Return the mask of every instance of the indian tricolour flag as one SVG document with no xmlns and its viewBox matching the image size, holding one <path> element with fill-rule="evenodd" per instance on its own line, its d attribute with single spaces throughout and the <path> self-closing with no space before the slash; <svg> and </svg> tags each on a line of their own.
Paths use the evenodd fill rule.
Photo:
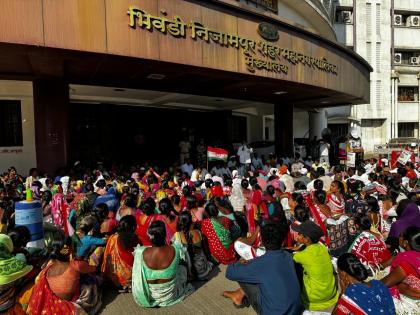
<svg viewBox="0 0 420 315">
<path fill-rule="evenodd" d="M 208 161 L 225 161 L 226 163 L 228 156 L 228 151 L 220 148 L 210 147 L 209 145 L 207 152 Z"/>
</svg>

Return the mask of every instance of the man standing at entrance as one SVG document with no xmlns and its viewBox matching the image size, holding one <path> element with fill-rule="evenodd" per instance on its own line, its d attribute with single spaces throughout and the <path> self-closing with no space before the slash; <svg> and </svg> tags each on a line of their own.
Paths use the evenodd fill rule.
<svg viewBox="0 0 420 315">
<path fill-rule="evenodd" d="M 180 153 L 180 163 L 183 164 L 184 164 L 185 160 L 191 157 L 189 153 L 191 148 L 191 145 L 186 136 L 184 139 L 184 140 L 179 143 Z"/>
<path fill-rule="evenodd" d="M 240 169 L 241 175 L 244 176 L 244 175 L 249 169 L 250 163 L 251 165 L 251 154 L 253 150 L 247 145 L 246 141 L 243 141 L 241 146 L 238 149 L 237 154 L 239 157 L 239 161 L 241 166 Z"/>
<path fill-rule="evenodd" d="M 323 138 L 321 141 L 320 139 L 319 151 L 320 159 L 321 164 L 326 164 L 329 169 L 329 154 L 330 144 L 326 141 Z"/>
</svg>

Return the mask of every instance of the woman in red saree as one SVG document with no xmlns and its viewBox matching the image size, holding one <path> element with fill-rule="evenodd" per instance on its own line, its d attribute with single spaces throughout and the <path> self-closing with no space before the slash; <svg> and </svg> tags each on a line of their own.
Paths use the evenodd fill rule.
<svg viewBox="0 0 420 315">
<path fill-rule="evenodd" d="M 127 215 L 120 220 L 117 233 L 112 235 L 108 240 L 104 254 L 104 258 L 101 269 L 104 276 L 111 280 L 116 287 L 122 287 L 125 291 L 130 289 L 132 277 L 132 270 L 134 258 L 132 253 L 139 242 L 135 234 L 136 224 L 135 216 Z"/>
<path fill-rule="evenodd" d="M 205 211 L 208 216 L 208 218 L 201 220 L 201 231 L 206 238 L 208 243 L 210 252 L 214 260 L 222 264 L 232 264 L 237 260 L 234 248 L 234 244 L 230 235 L 230 228 L 232 224 L 231 220 L 225 217 L 218 217 L 219 212 L 218 209 L 214 203 L 210 203 L 205 206 Z"/>
<path fill-rule="evenodd" d="M 153 198 L 149 197 L 144 202 L 141 208 L 142 214 L 137 215 L 136 218 L 137 224 L 137 228 L 135 232 L 140 241 L 143 246 L 152 246 L 151 240 L 147 233 L 149 227 L 152 222 L 159 219 L 159 215 L 155 213 L 156 204 Z"/>
<path fill-rule="evenodd" d="M 358 214 L 354 216 L 354 222 L 359 233 L 347 251 L 353 254 L 367 267 L 379 269 L 385 268 L 391 264 L 393 258 L 385 243 L 381 238 L 381 237 L 371 232 L 371 227 L 372 223 L 368 215 Z"/>
<path fill-rule="evenodd" d="M 305 195 L 304 197 L 306 204 L 307 204 L 310 211 L 311 215 L 314 220 L 315 223 L 320 227 L 323 232 L 324 236 L 324 237 L 320 240 L 328 246 L 330 244 L 330 240 L 329 240 L 325 222 L 324 222 L 327 218 L 322 212 L 320 207 L 312 201 L 310 195 Z"/>
<path fill-rule="evenodd" d="M 76 302 L 80 296 L 80 274 L 94 273 L 97 267 L 89 266 L 88 261 L 74 260 L 69 263 L 60 260 L 59 249 L 51 255 L 54 257 L 44 270 L 40 274 L 37 278 L 28 306 L 27 313 L 33 315 L 39 315 L 44 314 L 48 315 L 61 314 L 71 315 L 76 314 L 85 314 L 85 312 Z"/>
<path fill-rule="evenodd" d="M 251 200 L 251 207 L 248 211 L 247 216 L 249 227 L 249 232 L 252 233 L 255 231 L 255 221 L 259 220 L 261 217 L 268 218 L 268 211 L 267 206 L 264 199 L 263 200 L 263 196 L 261 188 L 258 184 L 255 184 L 252 189 Z"/>
</svg>

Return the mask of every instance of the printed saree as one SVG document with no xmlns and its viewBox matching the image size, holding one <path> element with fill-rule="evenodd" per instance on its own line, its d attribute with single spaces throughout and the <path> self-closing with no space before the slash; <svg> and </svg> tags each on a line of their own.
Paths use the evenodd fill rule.
<svg viewBox="0 0 420 315">
<path fill-rule="evenodd" d="M 395 307 L 392 298 L 387 289 L 379 280 L 372 280 L 370 288 L 364 284 L 353 284 L 348 287 L 338 300 L 335 314 L 340 315 L 351 315 L 349 314 L 357 315 L 376 314 L 391 315 L 395 314 Z"/>
<path fill-rule="evenodd" d="M 201 223 L 201 228 L 202 232 L 207 238 L 210 251 L 214 259 L 218 262 L 224 264 L 231 264 L 236 262 L 236 257 L 234 249 L 234 245 L 231 238 L 230 233 L 230 229 L 231 221 L 223 216 L 222 224 L 214 218 L 208 219 L 204 219 Z"/>
<path fill-rule="evenodd" d="M 364 231 L 358 235 L 354 241 L 349 248 L 348 252 L 355 254 L 360 260 L 364 265 L 368 265 L 374 268 L 379 268 L 382 263 L 391 258 L 391 254 L 387 248 L 383 240 L 376 237 L 372 234 L 368 232 Z"/>
<path fill-rule="evenodd" d="M 109 239 L 105 250 L 104 257 L 101 270 L 104 275 L 108 278 L 117 286 L 127 287 L 127 286 L 131 285 L 132 275 L 133 258 L 131 253 L 125 253 L 122 248 L 118 243 L 118 234 L 113 234 Z"/>
<path fill-rule="evenodd" d="M 27 313 L 33 315 L 50 315 L 59 314 L 74 315 L 85 314 L 85 312 L 77 305 L 72 301 L 69 301 L 61 299 L 57 296 L 53 292 L 50 287 L 47 278 L 47 274 L 50 267 L 47 267 L 41 272 L 33 289 L 32 295 L 28 306 Z"/>
</svg>

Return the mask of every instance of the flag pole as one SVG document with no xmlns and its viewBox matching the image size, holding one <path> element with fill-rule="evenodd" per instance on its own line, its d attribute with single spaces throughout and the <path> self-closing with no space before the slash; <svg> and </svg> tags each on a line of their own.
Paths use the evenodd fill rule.
<svg viewBox="0 0 420 315">
<path fill-rule="evenodd" d="M 206 148 L 206 154 L 207 168 L 207 172 L 210 173 L 209 171 L 209 167 L 208 152 L 208 145 Z"/>
</svg>

